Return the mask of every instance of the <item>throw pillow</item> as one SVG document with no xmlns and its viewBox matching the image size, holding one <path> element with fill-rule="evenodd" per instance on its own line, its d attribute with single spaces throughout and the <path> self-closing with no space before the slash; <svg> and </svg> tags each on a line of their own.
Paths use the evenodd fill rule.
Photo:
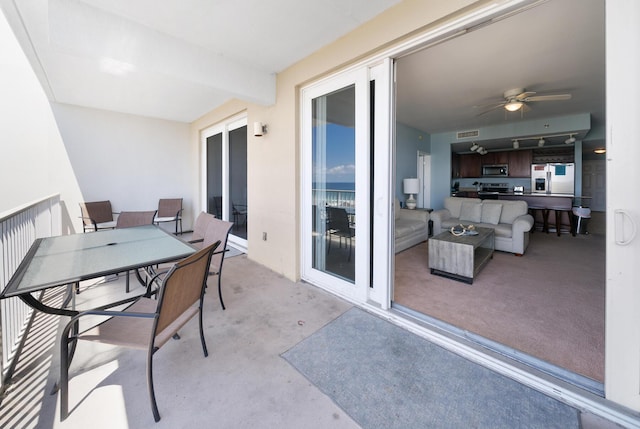
<svg viewBox="0 0 640 429">
<path fill-rule="evenodd" d="M 460 220 L 463 221 L 476 222 L 480 222 L 481 220 L 482 204 L 477 202 L 463 202 L 461 206 L 460 216 Z"/>
<path fill-rule="evenodd" d="M 482 223 L 486 223 L 496 225 L 499 223 L 500 218 L 502 210 L 502 204 L 496 204 L 490 203 L 484 204 L 483 202 L 482 207 L 482 212 L 481 219 Z"/>
</svg>

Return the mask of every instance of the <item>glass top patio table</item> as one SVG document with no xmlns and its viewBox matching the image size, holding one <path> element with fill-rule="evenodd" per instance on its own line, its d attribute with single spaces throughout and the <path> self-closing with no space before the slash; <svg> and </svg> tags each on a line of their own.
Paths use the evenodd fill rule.
<svg viewBox="0 0 640 429">
<path fill-rule="evenodd" d="M 0 298 L 23 295 L 52 287 L 59 286 L 157 264 L 181 259 L 194 253 L 196 249 L 189 244 L 153 225 L 144 226 L 36 239 L 18 269 L 0 295 Z"/>
</svg>

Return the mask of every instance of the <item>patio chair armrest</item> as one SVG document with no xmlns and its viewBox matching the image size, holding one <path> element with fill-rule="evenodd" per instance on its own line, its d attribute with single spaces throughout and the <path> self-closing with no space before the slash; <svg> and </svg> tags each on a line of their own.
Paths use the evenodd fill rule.
<svg viewBox="0 0 640 429">
<path fill-rule="evenodd" d="M 157 283 L 159 288 L 161 282 L 162 282 L 164 276 L 169 272 L 171 268 L 165 268 L 163 269 L 155 272 L 155 276 L 154 274 L 150 279 L 148 283 L 146 293 L 142 296 L 149 297 L 150 297 L 157 294 L 158 293 L 158 289 L 156 288 L 155 290 L 151 290 L 151 286 L 159 280 L 160 280 L 160 283 Z"/>
<path fill-rule="evenodd" d="M 97 230 L 97 224 L 95 220 L 93 218 L 84 216 L 83 216 L 78 217 L 83 220 L 89 220 Z"/>
</svg>

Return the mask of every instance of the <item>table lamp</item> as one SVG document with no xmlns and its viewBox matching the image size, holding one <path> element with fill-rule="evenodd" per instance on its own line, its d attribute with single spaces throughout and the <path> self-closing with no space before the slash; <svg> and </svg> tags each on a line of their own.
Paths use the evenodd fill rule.
<svg viewBox="0 0 640 429">
<path fill-rule="evenodd" d="M 419 178 L 404 178 L 403 183 L 404 193 L 410 195 L 405 204 L 407 209 L 416 209 L 416 201 L 413 195 L 419 192 Z"/>
</svg>

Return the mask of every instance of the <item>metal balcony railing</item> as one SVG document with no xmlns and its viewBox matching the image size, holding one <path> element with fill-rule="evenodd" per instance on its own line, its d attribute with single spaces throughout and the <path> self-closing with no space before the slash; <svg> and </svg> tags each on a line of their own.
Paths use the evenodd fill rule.
<svg viewBox="0 0 640 429">
<path fill-rule="evenodd" d="M 313 189 L 313 204 L 319 207 L 329 206 L 346 208 L 349 213 L 355 211 L 355 191 L 349 190 L 323 189 Z"/>
<path fill-rule="evenodd" d="M 0 214 L 0 290 L 5 288 L 10 278 L 14 274 L 36 238 L 46 237 L 61 234 L 60 196 L 56 194 Z M 0 390 L 4 391 L 6 382 L 11 378 L 33 311 L 30 307 L 25 304 L 18 298 L 8 298 L 0 301 L 0 342 L 2 350 L 2 358 L 0 362 L 0 368 L 2 376 L 2 383 Z"/>
</svg>

